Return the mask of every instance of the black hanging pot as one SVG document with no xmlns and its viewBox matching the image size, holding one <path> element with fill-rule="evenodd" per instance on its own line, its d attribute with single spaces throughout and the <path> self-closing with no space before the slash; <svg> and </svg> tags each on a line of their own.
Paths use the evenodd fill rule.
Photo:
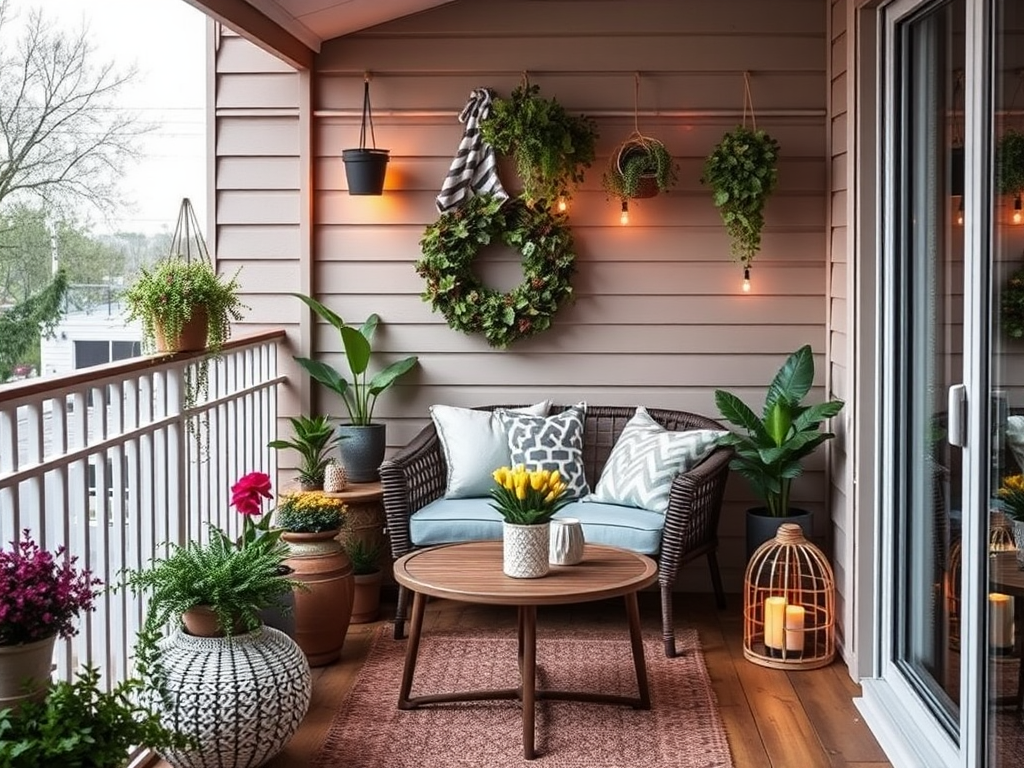
<svg viewBox="0 0 1024 768">
<path fill-rule="evenodd" d="M 364 96 L 359 148 L 343 149 L 342 156 L 345 167 L 349 195 L 381 195 L 383 191 L 389 154 L 389 150 L 376 148 L 369 94 L 369 74 L 364 79 Z M 366 131 L 368 124 L 373 147 L 368 149 L 365 145 Z"/>
</svg>

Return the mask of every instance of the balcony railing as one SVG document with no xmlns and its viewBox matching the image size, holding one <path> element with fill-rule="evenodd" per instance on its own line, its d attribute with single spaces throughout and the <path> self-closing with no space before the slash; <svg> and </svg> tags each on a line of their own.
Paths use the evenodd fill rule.
<svg viewBox="0 0 1024 768">
<path fill-rule="evenodd" d="M 117 583 L 121 569 L 146 567 L 152 557 L 165 553 L 167 544 L 207 539 L 209 522 L 236 536 L 240 529 L 239 515 L 229 508 L 230 485 L 245 472 L 260 470 L 276 476 L 276 453 L 265 446 L 276 434 L 279 343 L 284 332 L 272 331 L 229 341 L 220 357 L 209 361 L 209 387 L 192 400 L 185 395 L 203 356 L 194 354 L 151 356 L 85 369 L 73 375 L 26 381 L 0 387 L 0 543 L 5 547 L 27 528 L 40 546 L 52 550 L 62 544 L 107 585 Z M 57 675 L 69 680 L 83 663 L 98 666 L 108 685 L 130 674 L 130 654 L 146 607 L 128 591 L 104 591 L 94 612 L 79 618 L 80 635 L 57 646 Z"/>
</svg>

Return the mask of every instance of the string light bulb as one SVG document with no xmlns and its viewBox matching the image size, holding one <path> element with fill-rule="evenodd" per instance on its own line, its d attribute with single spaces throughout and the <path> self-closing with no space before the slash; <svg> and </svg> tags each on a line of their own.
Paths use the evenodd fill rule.
<svg viewBox="0 0 1024 768">
<path fill-rule="evenodd" d="M 620 224 L 625 226 L 629 224 L 629 219 L 628 202 L 625 200 L 623 200 L 621 205 Z"/>
<path fill-rule="evenodd" d="M 963 199 L 961 195 L 958 207 L 956 217 L 956 221 L 957 225 L 962 226 L 964 223 L 964 210 Z"/>
<path fill-rule="evenodd" d="M 1020 194 L 1015 195 L 1012 219 L 1013 224 L 1020 225 L 1024 219 L 1024 213 L 1022 213 L 1022 200 Z"/>
<path fill-rule="evenodd" d="M 559 212 L 564 213 L 567 209 L 568 205 L 566 200 L 564 196 L 560 196 L 557 203 L 557 208 Z"/>
<path fill-rule="evenodd" d="M 744 273 L 742 285 L 742 291 L 745 293 L 749 293 L 751 290 L 750 275 L 750 271 L 749 267 L 744 267 Z"/>
</svg>

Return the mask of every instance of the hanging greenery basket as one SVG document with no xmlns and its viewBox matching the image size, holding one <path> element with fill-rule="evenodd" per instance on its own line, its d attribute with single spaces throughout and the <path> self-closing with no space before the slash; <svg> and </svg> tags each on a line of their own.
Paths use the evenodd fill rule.
<svg viewBox="0 0 1024 768">
<path fill-rule="evenodd" d="M 612 153 L 609 166 L 602 179 L 603 186 L 610 195 L 624 200 L 655 197 L 660 192 L 666 191 L 677 182 L 676 167 L 671 156 L 660 140 L 635 133 Z"/>
<path fill-rule="evenodd" d="M 999 193 L 1003 195 L 1020 195 L 1024 188 L 1024 132 L 1008 129 L 999 141 L 997 151 L 997 181 Z"/>
</svg>

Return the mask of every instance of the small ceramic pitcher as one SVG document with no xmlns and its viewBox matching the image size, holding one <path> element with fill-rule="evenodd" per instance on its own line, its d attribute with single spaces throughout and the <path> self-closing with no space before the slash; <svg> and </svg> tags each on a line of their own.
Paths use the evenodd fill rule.
<svg viewBox="0 0 1024 768">
<path fill-rule="evenodd" d="M 549 563 L 553 565 L 576 565 L 583 559 L 584 543 L 584 537 L 580 520 L 573 518 L 556 518 L 551 520 L 549 555 Z"/>
</svg>

